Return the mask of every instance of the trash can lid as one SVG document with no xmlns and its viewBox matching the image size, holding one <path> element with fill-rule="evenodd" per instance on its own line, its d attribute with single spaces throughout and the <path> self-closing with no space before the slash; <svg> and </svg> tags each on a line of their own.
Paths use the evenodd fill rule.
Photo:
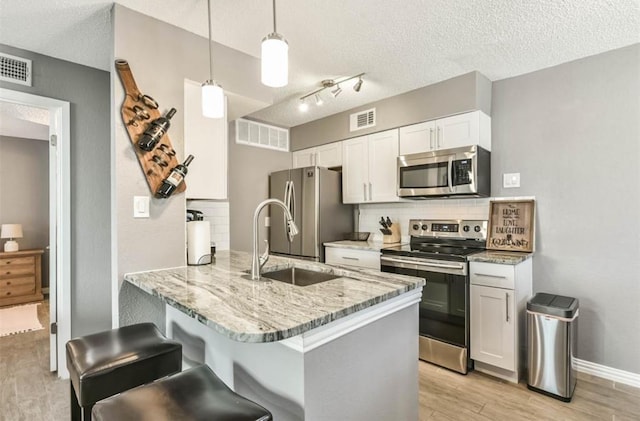
<svg viewBox="0 0 640 421">
<path fill-rule="evenodd" d="M 537 293 L 534 297 L 527 302 L 527 310 L 558 317 L 567 318 L 573 318 L 578 309 L 579 304 L 579 300 L 576 298 L 564 296 L 545 293 Z"/>
</svg>

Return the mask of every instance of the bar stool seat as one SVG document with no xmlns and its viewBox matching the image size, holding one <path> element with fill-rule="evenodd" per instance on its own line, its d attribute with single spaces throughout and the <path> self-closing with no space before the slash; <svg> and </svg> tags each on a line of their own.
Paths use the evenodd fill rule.
<svg viewBox="0 0 640 421">
<path fill-rule="evenodd" d="M 71 394 L 71 420 L 91 420 L 91 407 L 98 401 L 124 391 L 180 371 L 182 362 L 182 347 L 179 342 L 167 340 L 153 323 L 142 323 L 72 339 L 66 345 L 67 366 L 70 374 Z"/>
<path fill-rule="evenodd" d="M 261 406 L 235 393 L 218 378 L 209 367 L 203 365 L 179 373 L 100 401 L 93 407 L 93 421 L 100 421 L 246 421 L 272 421 L 272 414 Z"/>
</svg>

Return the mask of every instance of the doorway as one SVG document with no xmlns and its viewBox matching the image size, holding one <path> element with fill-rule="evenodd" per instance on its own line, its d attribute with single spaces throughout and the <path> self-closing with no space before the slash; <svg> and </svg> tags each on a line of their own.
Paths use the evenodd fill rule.
<svg viewBox="0 0 640 421">
<path fill-rule="evenodd" d="M 65 357 L 65 345 L 71 335 L 71 307 L 70 246 L 71 238 L 70 215 L 70 104 L 66 101 L 0 88 L 0 101 L 11 104 L 48 110 L 49 116 L 49 247 L 49 283 L 50 345 L 50 371 L 57 371 L 58 377 L 68 378 Z"/>
</svg>

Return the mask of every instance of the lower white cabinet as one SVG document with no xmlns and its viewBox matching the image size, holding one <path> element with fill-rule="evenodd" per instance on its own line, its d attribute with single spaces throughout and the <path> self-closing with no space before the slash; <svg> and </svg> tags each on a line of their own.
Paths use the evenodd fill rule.
<svg viewBox="0 0 640 421">
<path fill-rule="evenodd" d="M 532 257 L 515 265 L 478 262 L 470 262 L 470 353 L 475 365 L 475 369 L 516 383 L 523 376 L 526 360 L 526 303 L 532 294 Z"/>
<path fill-rule="evenodd" d="M 372 250 L 355 249 L 332 247 L 325 247 L 325 263 L 374 269 L 380 270 L 380 252 Z"/>
</svg>

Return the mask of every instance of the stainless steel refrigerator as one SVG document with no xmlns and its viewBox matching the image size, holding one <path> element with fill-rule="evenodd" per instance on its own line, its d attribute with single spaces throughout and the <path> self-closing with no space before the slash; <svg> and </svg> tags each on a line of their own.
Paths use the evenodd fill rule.
<svg viewBox="0 0 640 421">
<path fill-rule="evenodd" d="M 323 243 L 345 239 L 345 234 L 353 231 L 353 206 L 342 204 L 342 181 L 340 172 L 318 167 L 306 167 L 271 173 L 269 177 L 269 197 L 282 200 L 289 208 L 300 232 L 289 241 L 283 209 L 271 205 L 270 210 L 269 242 L 271 254 L 303 258 L 325 262 Z"/>
</svg>

